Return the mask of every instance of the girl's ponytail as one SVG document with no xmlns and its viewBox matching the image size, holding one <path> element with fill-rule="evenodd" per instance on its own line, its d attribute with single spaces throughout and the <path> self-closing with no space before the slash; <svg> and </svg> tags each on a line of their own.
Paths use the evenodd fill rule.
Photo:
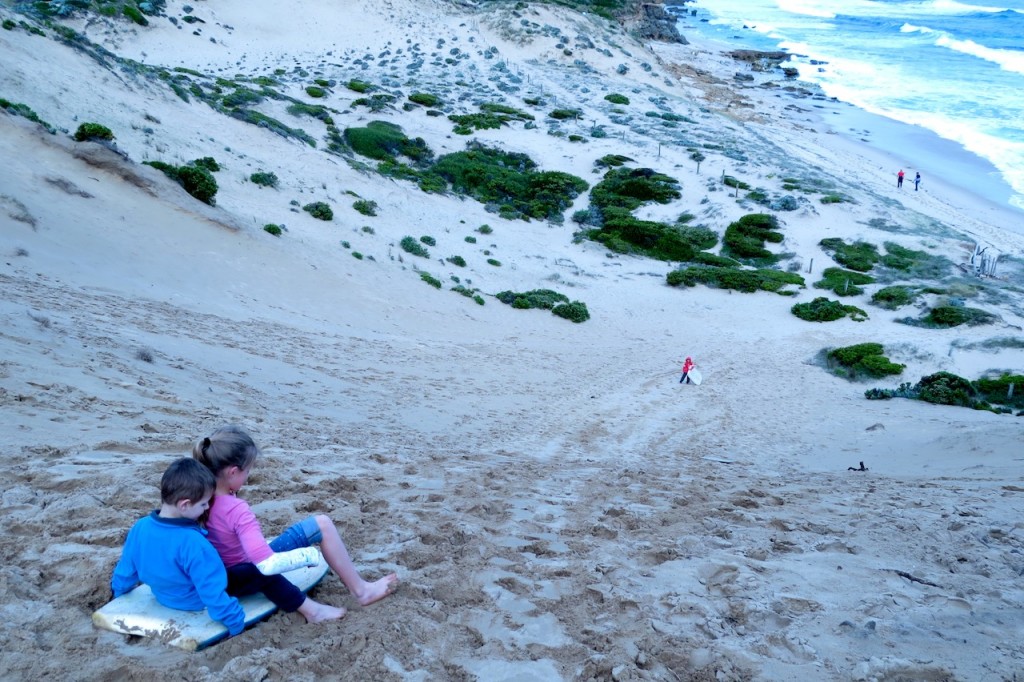
<svg viewBox="0 0 1024 682">
<path fill-rule="evenodd" d="M 259 450 L 250 435 L 240 427 L 232 425 L 220 428 L 211 435 L 196 442 L 192 451 L 193 458 L 203 464 L 216 476 L 222 471 L 233 466 L 243 470 L 249 469 L 259 455 Z"/>
</svg>

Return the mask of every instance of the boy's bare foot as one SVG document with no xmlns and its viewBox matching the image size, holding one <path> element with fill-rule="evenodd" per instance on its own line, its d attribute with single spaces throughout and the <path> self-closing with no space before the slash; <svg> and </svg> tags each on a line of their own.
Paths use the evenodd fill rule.
<svg viewBox="0 0 1024 682">
<path fill-rule="evenodd" d="M 306 618 L 307 622 L 313 624 L 339 620 L 346 615 L 346 609 L 323 604 L 307 599 L 299 609 L 299 612 Z"/>
<path fill-rule="evenodd" d="M 376 581 L 365 583 L 363 590 L 359 593 L 354 595 L 361 606 L 367 606 L 380 600 L 392 594 L 397 588 L 399 583 L 398 576 L 392 573 Z"/>
</svg>

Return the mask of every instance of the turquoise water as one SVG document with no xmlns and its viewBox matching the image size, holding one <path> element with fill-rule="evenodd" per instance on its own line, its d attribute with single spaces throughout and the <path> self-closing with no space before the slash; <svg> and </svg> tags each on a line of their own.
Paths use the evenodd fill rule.
<svg viewBox="0 0 1024 682">
<path fill-rule="evenodd" d="M 825 93 L 874 114 L 921 127 L 954 142 L 990 163 L 1012 190 L 1006 200 L 1024 211 L 1024 0 L 1007 0 L 993 5 L 945 0 L 748 0 L 740 2 L 703 0 L 686 5 L 686 18 L 681 23 L 682 32 L 697 30 L 706 36 L 758 49 L 783 49 L 794 54 L 791 64 L 799 69 L 801 79 L 819 85 Z"/>
</svg>

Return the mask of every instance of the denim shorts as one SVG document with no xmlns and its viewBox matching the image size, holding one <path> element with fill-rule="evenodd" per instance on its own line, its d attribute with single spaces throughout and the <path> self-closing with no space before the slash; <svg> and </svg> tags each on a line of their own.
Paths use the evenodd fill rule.
<svg viewBox="0 0 1024 682">
<path fill-rule="evenodd" d="M 268 544 L 274 552 L 283 552 L 310 546 L 322 540 L 322 534 L 315 517 L 311 516 L 291 526 Z"/>
</svg>

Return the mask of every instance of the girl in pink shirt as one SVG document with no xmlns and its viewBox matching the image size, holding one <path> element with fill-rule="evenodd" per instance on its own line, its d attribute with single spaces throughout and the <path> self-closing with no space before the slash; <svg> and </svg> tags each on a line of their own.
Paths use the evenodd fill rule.
<svg viewBox="0 0 1024 682">
<path fill-rule="evenodd" d="M 335 621 L 345 615 L 346 609 L 319 603 L 308 597 L 280 574 L 290 569 L 319 563 L 319 554 L 312 545 L 319 542 L 325 559 L 360 604 L 366 606 L 391 594 L 397 586 L 398 578 L 393 573 L 373 582 L 365 581 L 355 567 L 335 525 L 327 515 L 316 515 L 290 527 L 279 537 L 268 543 L 263 535 L 258 521 L 247 503 L 235 495 L 245 483 L 260 452 L 249 434 L 239 427 L 227 425 L 195 444 L 192 456 L 211 470 L 217 481 L 216 491 L 207 522 L 208 537 L 222 558 L 228 573 L 228 594 L 236 596 L 262 592 L 281 609 L 290 612 L 298 610 L 309 622 Z"/>
</svg>

